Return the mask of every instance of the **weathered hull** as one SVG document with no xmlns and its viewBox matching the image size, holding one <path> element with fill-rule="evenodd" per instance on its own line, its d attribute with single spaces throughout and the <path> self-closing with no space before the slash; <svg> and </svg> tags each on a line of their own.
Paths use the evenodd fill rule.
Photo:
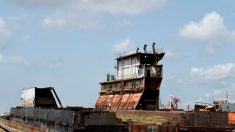
<svg viewBox="0 0 235 132">
<path fill-rule="evenodd" d="M 94 129 L 96 129 L 96 131 L 109 131 L 112 129 L 118 131 L 126 131 L 128 130 L 126 126 L 127 125 L 122 124 L 121 120 L 116 117 L 115 113 L 107 111 L 97 111 L 93 109 L 79 108 L 57 109 L 51 109 L 29 108 L 12 108 L 10 113 L 10 117 L 9 120 L 3 120 L 3 123 L 11 129 L 14 129 L 18 131 L 52 131 L 63 132 L 84 131 L 88 131 Z"/>
<path fill-rule="evenodd" d="M 235 114 L 227 112 L 196 112 L 174 111 L 125 111 L 116 111 L 117 118 L 127 117 L 131 119 L 121 122 L 114 119 L 112 114 L 107 114 L 104 112 L 82 112 L 79 116 L 81 118 L 76 118 L 72 127 L 66 128 L 64 124 L 57 125 L 54 123 L 46 121 L 41 121 L 40 125 L 33 121 L 29 122 L 23 121 L 17 118 L 9 120 L 0 119 L 0 126 L 9 131 L 15 132 L 20 131 L 32 132 L 55 131 L 66 131 L 70 132 L 74 131 L 91 132 L 89 131 L 104 132 L 108 132 L 112 131 L 117 132 L 147 132 L 151 131 L 158 132 L 177 132 L 182 131 L 189 132 L 193 131 L 214 132 L 232 132 L 235 128 L 234 118 Z M 133 119 L 137 117 L 140 118 L 139 122 L 135 122 Z M 152 117 L 157 117 L 157 120 L 156 120 Z M 150 120 L 147 119 L 150 118 Z"/>
<path fill-rule="evenodd" d="M 12 120 L 8 120 L 0 118 L 0 124 L 1 128 L 5 131 L 14 132 L 45 132 L 49 130 L 45 127 L 46 128 L 39 128 L 35 126 L 34 126 L 31 124 L 26 124 L 16 121 Z"/>
</svg>

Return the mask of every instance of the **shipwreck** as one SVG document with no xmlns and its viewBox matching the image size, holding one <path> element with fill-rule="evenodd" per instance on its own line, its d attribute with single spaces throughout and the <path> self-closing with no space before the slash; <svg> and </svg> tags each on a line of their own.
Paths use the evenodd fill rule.
<svg viewBox="0 0 235 132">
<path fill-rule="evenodd" d="M 96 106 L 97 109 L 108 110 L 108 109 L 115 110 L 159 110 L 159 100 L 160 86 L 162 81 L 162 77 L 163 65 L 157 63 L 164 57 L 164 53 L 162 49 L 155 49 L 155 42 L 152 46 L 153 51 L 147 51 L 147 45 L 144 45 L 144 52 L 140 52 L 138 47 L 135 53 L 129 54 L 119 54 L 116 60 L 116 64 L 115 68 L 117 73 L 117 76 L 108 74 L 106 81 L 100 83 L 101 85 L 101 89 L 99 98 L 97 99 Z"/>
</svg>

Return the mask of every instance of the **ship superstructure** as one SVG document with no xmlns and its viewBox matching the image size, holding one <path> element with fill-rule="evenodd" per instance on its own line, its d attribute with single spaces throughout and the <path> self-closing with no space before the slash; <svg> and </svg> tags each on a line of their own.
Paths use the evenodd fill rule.
<svg viewBox="0 0 235 132">
<path fill-rule="evenodd" d="M 163 65 L 157 64 L 163 57 L 165 53 L 160 49 L 155 48 L 155 43 L 153 43 L 152 48 L 153 50 L 150 52 L 147 51 L 147 45 L 144 45 L 144 51 L 143 53 L 139 51 L 139 48 L 137 48 L 136 52 L 131 54 L 120 54 L 116 59 L 116 66 L 115 66 L 117 74 L 116 76 L 108 74 L 106 81 L 100 83 L 101 85 L 101 90 L 99 98 L 97 99 L 96 106 L 97 109 L 108 110 L 136 110 L 140 109 L 147 110 L 152 110 L 159 109 L 159 100 L 160 86 L 162 81 L 162 77 Z"/>
</svg>

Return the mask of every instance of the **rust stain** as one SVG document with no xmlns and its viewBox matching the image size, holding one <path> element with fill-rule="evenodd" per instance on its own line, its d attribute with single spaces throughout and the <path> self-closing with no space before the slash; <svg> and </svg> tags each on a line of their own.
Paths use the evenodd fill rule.
<svg viewBox="0 0 235 132">
<path fill-rule="evenodd" d="M 136 95 L 135 93 L 132 100 L 133 104 L 132 108 L 136 108 L 141 97 L 143 93 L 137 93 Z"/>
<path fill-rule="evenodd" d="M 235 113 L 228 113 L 228 124 L 235 124 Z"/>
<path fill-rule="evenodd" d="M 135 110 L 141 97 L 143 93 L 142 92 L 140 93 L 132 93 L 116 94 L 111 94 L 107 95 L 107 94 L 100 95 L 96 103 L 96 108 L 106 110 L 110 109 L 113 110 Z M 109 103 L 111 106 L 111 108 L 109 108 Z"/>
<path fill-rule="evenodd" d="M 114 95 L 114 97 L 112 101 L 112 108 L 110 109 L 115 110 L 118 108 L 118 103 L 120 96 L 121 95 Z"/>
<path fill-rule="evenodd" d="M 124 105 L 127 101 L 127 97 L 128 98 L 130 94 L 124 94 L 119 105 L 118 110 L 122 110 Z"/>
</svg>

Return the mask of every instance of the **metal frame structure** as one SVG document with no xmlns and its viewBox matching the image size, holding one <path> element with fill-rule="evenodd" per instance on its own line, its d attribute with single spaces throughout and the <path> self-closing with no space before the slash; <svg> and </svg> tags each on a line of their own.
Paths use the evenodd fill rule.
<svg viewBox="0 0 235 132">
<path fill-rule="evenodd" d="M 159 109 L 159 99 L 160 87 L 162 80 L 162 75 L 163 65 L 159 65 L 158 62 L 163 58 L 165 53 L 158 49 L 155 49 L 155 43 L 153 43 L 153 52 L 151 53 L 146 51 L 147 44 L 144 47 L 144 53 L 139 52 L 139 50 L 137 47 L 136 53 L 130 54 L 120 54 L 120 56 L 116 58 L 117 63 L 115 67 L 117 71 L 117 75 L 116 76 L 108 74 L 106 81 L 100 83 L 101 85 L 101 90 L 99 98 L 97 99 L 96 106 L 97 109 L 108 110 L 136 110 L 140 109 L 147 110 L 154 110 Z"/>
</svg>

